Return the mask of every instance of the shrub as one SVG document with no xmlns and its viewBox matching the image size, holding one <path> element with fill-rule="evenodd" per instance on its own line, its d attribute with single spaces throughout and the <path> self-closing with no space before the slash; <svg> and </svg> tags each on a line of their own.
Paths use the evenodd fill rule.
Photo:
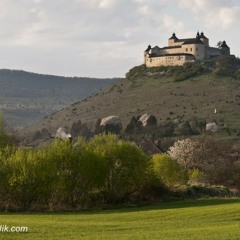
<svg viewBox="0 0 240 240">
<path fill-rule="evenodd" d="M 153 172 L 157 177 L 159 179 L 168 187 L 172 187 L 176 185 L 183 185 L 187 183 L 188 179 L 188 175 L 186 171 L 183 166 L 178 163 L 177 161 L 166 154 L 157 154 L 152 156 L 151 162 L 153 170 Z"/>
<path fill-rule="evenodd" d="M 194 170 L 190 170 L 189 173 L 189 180 L 194 183 L 201 182 L 203 179 L 203 173 L 198 169 L 192 169 Z"/>
<path fill-rule="evenodd" d="M 104 161 L 105 170 L 103 171 L 105 174 L 105 183 L 102 185 L 101 190 L 102 193 L 106 202 L 111 203 L 117 202 L 121 202 L 125 200 L 142 185 L 147 167 L 148 163 L 146 155 L 133 143 L 124 141 L 118 140 L 116 136 L 111 134 L 106 135 L 99 135 L 94 138 L 90 143 L 93 151 L 96 155 L 101 156 L 103 163 Z"/>
<path fill-rule="evenodd" d="M 173 71 L 172 76 L 173 76 L 175 81 L 177 82 L 185 80 L 197 75 L 201 73 L 203 73 L 204 70 L 200 63 L 185 63 L 184 65 L 179 67 L 173 68 Z"/>
<path fill-rule="evenodd" d="M 7 187 L 6 193 L 9 197 L 8 202 L 9 200 L 17 205 L 19 209 L 23 210 L 27 210 L 31 205 L 38 197 L 38 190 L 42 183 L 39 177 L 39 163 L 35 156 L 35 152 L 31 150 L 23 148 L 19 148 L 9 157 L 5 163 L 5 170 L 7 173 L 5 176 L 5 187 Z"/>
<path fill-rule="evenodd" d="M 232 172 L 232 160 L 230 152 L 231 150 L 231 146 L 225 143 L 220 142 L 208 136 L 205 136 L 197 139 L 188 139 L 180 140 L 174 143 L 174 145 L 170 148 L 168 152 L 171 157 L 175 159 L 187 169 L 190 170 L 198 169 L 203 175 L 203 180 L 211 184 L 227 184 L 229 178 L 230 180 Z"/>
<path fill-rule="evenodd" d="M 54 204 L 54 198 L 51 199 L 51 196 L 56 196 L 66 203 L 72 207 L 76 207 L 79 203 L 82 207 L 87 203 L 90 194 L 97 186 L 103 182 L 103 166 L 100 155 L 96 155 L 92 150 L 88 148 L 87 143 L 83 139 L 79 138 L 74 147 L 72 145 L 70 141 L 56 141 L 48 147 L 47 152 L 47 162 L 51 161 L 54 165 L 57 176 L 56 182 L 45 193 L 46 199 L 49 198 L 48 201 Z"/>
</svg>

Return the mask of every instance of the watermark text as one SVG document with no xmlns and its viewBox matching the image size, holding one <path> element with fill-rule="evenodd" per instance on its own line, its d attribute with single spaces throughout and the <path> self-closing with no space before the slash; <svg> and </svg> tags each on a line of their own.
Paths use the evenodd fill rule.
<svg viewBox="0 0 240 240">
<path fill-rule="evenodd" d="M 0 225 L 0 232 L 11 233 L 24 233 L 28 232 L 28 227 L 26 226 L 12 226 L 4 225 Z"/>
</svg>

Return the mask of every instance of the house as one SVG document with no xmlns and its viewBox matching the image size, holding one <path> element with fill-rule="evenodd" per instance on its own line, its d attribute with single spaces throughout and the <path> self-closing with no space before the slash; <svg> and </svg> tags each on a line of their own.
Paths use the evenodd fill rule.
<svg viewBox="0 0 240 240">
<path fill-rule="evenodd" d="M 164 153 L 164 150 L 162 149 L 157 145 L 153 142 L 149 140 L 147 140 L 143 142 L 140 145 L 141 148 L 145 153 L 150 154 L 160 154 Z"/>
<path fill-rule="evenodd" d="M 144 63 L 148 67 L 169 66 L 182 65 L 187 62 L 192 62 L 199 61 L 220 56 L 224 56 L 225 57 L 230 56 L 230 49 L 226 43 L 226 41 L 219 42 L 219 47 L 209 47 L 209 39 L 205 36 L 203 32 L 197 32 L 196 38 L 192 38 L 180 39 L 178 38 L 175 33 L 168 39 L 168 46 L 160 48 L 161 47 L 156 46 L 152 48 L 150 44 L 144 52 Z"/>
</svg>

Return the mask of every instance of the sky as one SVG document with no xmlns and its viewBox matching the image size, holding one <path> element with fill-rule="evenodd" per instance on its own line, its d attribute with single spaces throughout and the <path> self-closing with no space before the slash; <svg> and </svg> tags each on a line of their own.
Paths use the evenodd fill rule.
<svg viewBox="0 0 240 240">
<path fill-rule="evenodd" d="M 162 47 L 167 46 L 167 41 L 174 31 L 178 38 L 191 38 L 196 36 L 197 31 L 203 32 L 209 39 L 211 46 L 215 47 L 217 42 L 225 40 L 233 53 L 240 58 L 239 36 L 240 16 L 240 0 L 235 0 L 0 0 L 0 69 L 4 68 L 22 70 L 39 73 L 65 76 L 94 77 L 102 78 L 123 77 L 134 66 L 143 64 L 143 52 L 149 45 Z"/>
</svg>

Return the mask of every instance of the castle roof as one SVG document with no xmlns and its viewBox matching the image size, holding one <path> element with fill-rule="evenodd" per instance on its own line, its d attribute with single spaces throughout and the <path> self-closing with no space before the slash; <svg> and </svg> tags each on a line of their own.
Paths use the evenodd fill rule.
<svg viewBox="0 0 240 240">
<path fill-rule="evenodd" d="M 226 43 L 226 41 L 223 41 L 220 47 L 223 48 L 229 48 L 229 47 Z"/>
<path fill-rule="evenodd" d="M 162 49 L 170 49 L 181 48 L 181 46 L 170 46 L 161 48 Z"/>
<path fill-rule="evenodd" d="M 203 44 L 203 43 L 200 39 L 196 38 L 192 38 L 194 39 L 186 39 L 186 41 L 183 41 L 185 42 L 181 45 L 194 44 Z"/>
<path fill-rule="evenodd" d="M 148 48 L 144 51 L 147 52 L 151 49 L 151 45 L 148 45 Z"/>
<path fill-rule="evenodd" d="M 151 49 L 155 50 L 160 50 L 160 47 L 156 46 Z"/>
<path fill-rule="evenodd" d="M 171 39 L 178 40 L 178 38 L 177 38 L 175 33 L 173 33 L 171 37 L 170 36 L 169 41 Z"/>
<path fill-rule="evenodd" d="M 201 38 L 208 39 L 204 34 L 202 31 L 201 34 L 199 37 Z"/>
<path fill-rule="evenodd" d="M 187 38 L 185 39 L 178 39 L 177 42 L 185 42 L 185 41 L 194 39 L 196 38 Z"/>
<path fill-rule="evenodd" d="M 192 56 L 194 59 L 194 55 L 186 53 L 179 53 L 165 54 L 159 54 L 153 53 L 148 55 L 150 56 L 148 57 L 152 58 L 159 57 L 174 56 Z"/>
</svg>

